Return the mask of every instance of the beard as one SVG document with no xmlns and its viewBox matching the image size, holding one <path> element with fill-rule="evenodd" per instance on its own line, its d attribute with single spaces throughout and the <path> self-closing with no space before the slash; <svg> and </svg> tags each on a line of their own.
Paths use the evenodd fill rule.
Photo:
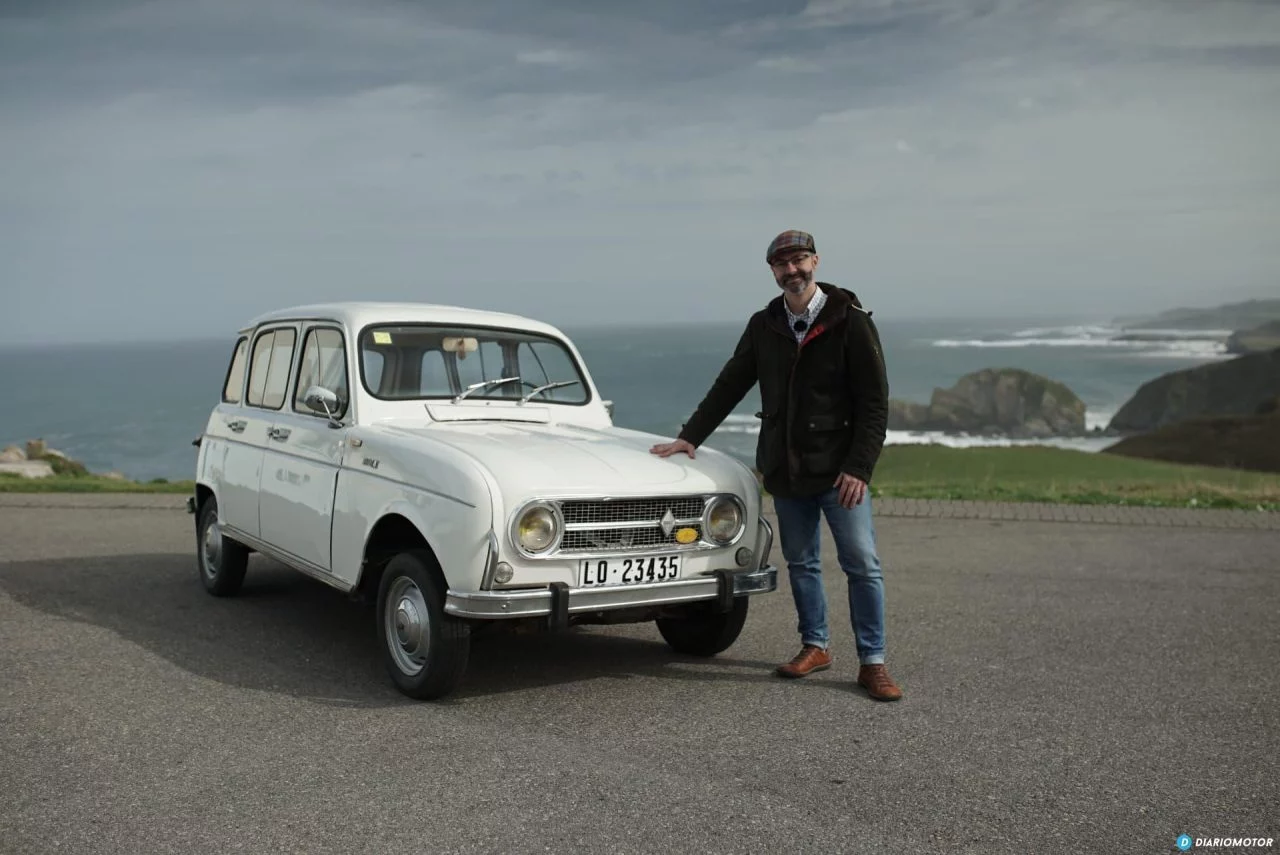
<svg viewBox="0 0 1280 855">
<path fill-rule="evenodd" d="M 795 295 L 803 294 L 813 284 L 815 277 L 815 271 L 797 271 L 775 276 L 777 283 L 781 289 L 790 294 Z"/>
</svg>

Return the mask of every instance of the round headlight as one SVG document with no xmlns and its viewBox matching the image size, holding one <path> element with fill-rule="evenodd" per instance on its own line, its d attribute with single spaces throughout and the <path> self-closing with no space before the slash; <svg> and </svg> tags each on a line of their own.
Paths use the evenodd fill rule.
<svg viewBox="0 0 1280 855">
<path fill-rule="evenodd" d="M 517 524 L 517 538 L 520 547 L 527 552 L 536 554 L 546 551 L 555 543 L 558 536 L 558 522 L 551 508 L 544 505 L 535 505 L 522 512 Z"/>
<path fill-rule="evenodd" d="M 734 540 L 740 532 L 743 524 L 743 512 L 737 501 L 729 497 L 718 497 L 711 502 L 707 512 L 706 534 L 713 543 L 726 544 Z"/>
</svg>

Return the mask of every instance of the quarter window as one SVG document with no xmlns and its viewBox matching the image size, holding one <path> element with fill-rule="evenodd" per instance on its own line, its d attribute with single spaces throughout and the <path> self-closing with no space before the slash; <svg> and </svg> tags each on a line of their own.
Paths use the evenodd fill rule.
<svg viewBox="0 0 1280 855">
<path fill-rule="evenodd" d="M 296 334 L 293 329 L 278 329 L 262 334 L 254 343 L 247 404 L 270 409 L 281 409 L 286 396 Z"/>
<path fill-rule="evenodd" d="M 340 418 L 345 414 L 348 401 L 348 379 L 343 336 L 339 330 L 328 328 L 316 328 L 309 331 L 304 340 L 298 380 L 295 391 L 294 409 L 300 413 L 322 416 L 326 414 L 307 405 L 303 399 L 310 386 L 318 385 L 335 393 L 338 398 L 338 410 L 334 415 Z"/>
<path fill-rule="evenodd" d="M 248 349 L 247 338 L 240 338 L 237 342 L 224 387 L 222 399 L 225 403 L 237 404 L 241 403 Z"/>
</svg>

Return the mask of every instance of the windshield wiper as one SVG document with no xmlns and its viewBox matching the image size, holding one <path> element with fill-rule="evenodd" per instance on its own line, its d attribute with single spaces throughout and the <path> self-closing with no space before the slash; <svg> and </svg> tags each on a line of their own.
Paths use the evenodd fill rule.
<svg viewBox="0 0 1280 855">
<path fill-rule="evenodd" d="M 520 382 L 522 378 L 515 376 L 513 377 L 501 378 L 483 381 L 469 385 L 459 394 L 453 399 L 453 403 L 457 403 L 468 397 L 472 392 L 483 389 L 485 390 L 514 382 Z"/>
<path fill-rule="evenodd" d="M 570 380 L 566 381 L 560 381 L 546 384 L 535 388 L 526 394 L 519 402 L 521 404 L 527 403 L 532 397 L 544 391 L 570 385 L 578 384 L 581 381 L 575 380 Z"/>
</svg>

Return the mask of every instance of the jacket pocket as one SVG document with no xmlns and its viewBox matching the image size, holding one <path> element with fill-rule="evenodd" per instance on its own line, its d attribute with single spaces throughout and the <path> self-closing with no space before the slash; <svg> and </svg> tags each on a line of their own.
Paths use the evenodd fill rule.
<svg viewBox="0 0 1280 855">
<path fill-rule="evenodd" d="M 852 417 L 832 414 L 811 415 L 805 422 L 808 430 L 812 432 L 819 432 L 847 430 L 852 426 Z"/>
<path fill-rule="evenodd" d="M 837 414 L 814 414 L 801 421 L 803 432 L 797 448 L 800 468 L 804 475 L 835 475 L 848 454 L 852 440 L 852 416 Z"/>
<path fill-rule="evenodd" d="M 763 475 L 767 476 L 776 470 L 785 466 L 785 426 L 778 410 L 756 412 L 755 416 L 761 421 L 756 453 L 756 469 Z"/>
</svg>

